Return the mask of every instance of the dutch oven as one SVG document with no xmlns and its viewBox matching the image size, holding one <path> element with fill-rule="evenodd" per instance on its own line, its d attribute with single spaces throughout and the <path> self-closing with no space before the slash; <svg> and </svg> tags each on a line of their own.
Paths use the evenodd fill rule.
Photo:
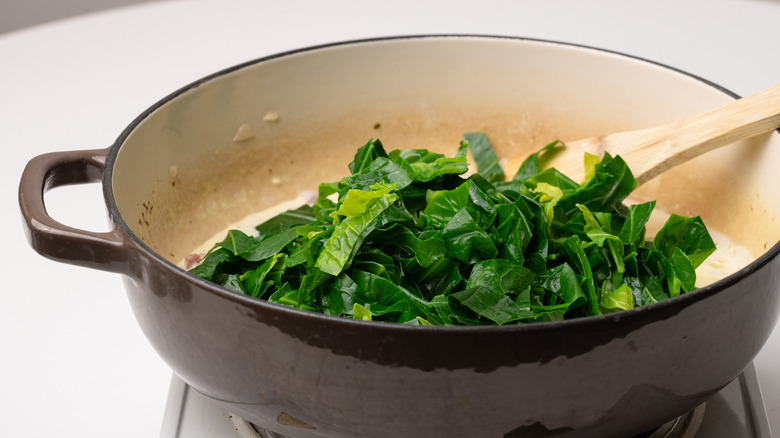
<svg viewBox="0 0 780 438">
<path fill-rule="evenodd" d="M 628 311 L 564 321 L 484 327 L 430 327 L 363 321 L 320 315 L 236 294 L 187 273 L 181 262 L 207 239 L 244 217 L 345 175 L 354 150 L 373 137 L 392 148 L 427 148 L 452 154 L 464 132 L 486 131 L 501 158 L 535 151 L 548 142 L 658 125 L 725 104 L 736 96 L 708 81 L 656 63 L 608 51 L 556 42 L 489 36 L 413 36 L 336 43 L 274 55 L 235 66 L 192 83 L 161 100 L 133 121 L 110 148 L 45 154 L 30 161 L 22 177 L 19 196 L 30 245 L 49 259 L 122 274 L 132 309 L 148 340 L 178 376 L 229 411 L 263 427 L 291 437 L 626 437 L 652 429 L 696 407 L 735 378 L 760 350 L 778 319 L 780 191 L 775 183 L 780 162 L 780 136 L 775 132 L 701 156 L 656 178 L 636 192 L 639 199 L 658 199 L 658 209 L 702 217 L 706 225 L 749 252 L 752 259 L 714 283 L 682 296 Z M 83 231 L 58 223 L 47 215 L 42 193 L 59 185 L 101 181 L 113 230 L 103 233 Z"/>
</svg>

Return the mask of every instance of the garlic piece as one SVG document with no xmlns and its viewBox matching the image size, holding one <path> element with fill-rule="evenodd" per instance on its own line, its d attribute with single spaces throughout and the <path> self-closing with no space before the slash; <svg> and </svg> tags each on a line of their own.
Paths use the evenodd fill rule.
<svg viewBox="0 0 780 438">
<path fill-rule="evenodd" d="M 239 127 L 236 133 L 233 138 L 233 142 L 243 142 L 254 138 L 255 134 L 253 128 L 247 123 L 242 123 Z"/>
</svg>

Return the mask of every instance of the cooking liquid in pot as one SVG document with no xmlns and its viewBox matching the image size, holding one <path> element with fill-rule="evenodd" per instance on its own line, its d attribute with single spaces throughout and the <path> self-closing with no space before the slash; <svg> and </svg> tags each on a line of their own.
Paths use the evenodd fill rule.
<svg viewBox="0 0 780 438">
<path fill-rule="evenodd" d="M 734 244 L 728 237 L 714 230 L 707 228 L 718 249 L 711 255 L 696 269 L 697 287 L 701 288 L 734 273 L 756 259 L 746 247 Z M 255 227 L 260 224 L 287 210 L 298 208 L 305 203 L 307 199 L 313 197 L 316 201 L 316 193 L 308 192 L 302 192 L 298 198 L 281 203 L 272 207 L 250 215 L 231 225 L 208 239 L 192 252 L 200 259 L 216 244 L 224 240 L 228 230 L 239 230 L 249 235 L 257 235 Z M 655 209 L 647 226 L 649 236 L 660 228 L 669 216 L 668 213 Z M 195 266 L 190 264 L 192 258 L 188 257 L 179 261 L 178 265 L 186 269 L 190 269 Z"/>
</svg>

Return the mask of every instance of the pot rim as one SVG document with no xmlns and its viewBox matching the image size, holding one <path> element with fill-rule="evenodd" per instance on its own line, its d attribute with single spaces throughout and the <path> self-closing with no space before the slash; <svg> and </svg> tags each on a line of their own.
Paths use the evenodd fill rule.
<svg viewBox="0 0 780 438">
<path fill-rule="evenodd" d="M 709 285 L 684 294 L 651 304 L 617 312 L 559 321 L 548 321 L 520 324 L 473 326 L 417 326 L 377 321 L 364 321 L 303 310 L 236 293 L 189 273 L 166 259 L 146 245 L 132 230 L 121 214 L 115 200 L 112 183 L 114 167 L 120 148 L 138 125 L 164 105 L 176 98 L 215 79 L 250 66 L 298 54 L 336 47 L 406 40 L 443 39 L 471 39 L 520 41 L 561 46 L 589 50 L 621 57 L 659 67 L 691 78 L 736 99 L 740 96 L 724 87 L 686 71 L 644 58 L 616 51 L 575 43 L 516 36 L 481 34 L 415 34 L 346 40 L 309 46 L 276 53 L 234 65 L 203 77 L 165 96 L 140 114 L 124 129 L 109 149 L 102 183 L 104 196 L 110 217 L 136 247 L 148 258 L 161 264 L 172 274 L 180 277 L 195 286 L 241 305 L 294 318 L 306 318 L 329 324 L 341 324 L 370 327 L 374 329 L 405 330 L 428 332 L 498 332 L 507 333 L 554 329 L 569 329 L 586 324 L 613 323 L 628 319 L 646 318 L 648 313 L 677 313 L 689 306 L 734 285 L 760 269 L 780 254 L 780 241 L 740 270 Z"/>
</svg>

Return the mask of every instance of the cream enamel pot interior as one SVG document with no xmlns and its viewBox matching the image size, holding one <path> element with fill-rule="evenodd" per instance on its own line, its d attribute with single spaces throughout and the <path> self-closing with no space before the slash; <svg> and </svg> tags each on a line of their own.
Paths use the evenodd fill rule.
<svg viewBox="0 0 780 438">
<path fill-rule="evenodd" d="M 44 257 L 122 274 L 131 306 L 147 338 L 173 370 L 194 388 L 224 405 L 228 410 L 266 428 L 291 437 L 430 437 L 633 436 L 690 410 L 732 380 L 757 354 L 778 320 L 779 232 L 780 193 L 775 183 L 780 162 L 780 135 L 774 132 L 701 156 L 641 187 L 636 199 L 657 199 L 660 210 L 701 216 L 708 226 L 746 247 L 756 259 L 726 278 L 694 292 L 650 306 L 614 314 L 561 322 L 495 327 L 417 327 L 326 317 L 235 294 L 188 274 L 177 265 L 206 239 L 244 217 L 345 175 L 354 150 L 371 138 L 380 138 L 387 148 L 423 147 L 453 153 L 464 131 L 486 131 L 501 157 L 533 152 L 554 139 L 566 140 L 657 125 L 725 104 L 734 95 L 693 75 L 629 56 L 556 42 L 485 36 L 418 36 L 338 43 L 270 56 L 219 72 L 171 94 L 138 117 L 108 149 L 53 153 L 31 160 L 20 183 L 20 202 L 30 243 Z M 62 184 L 102 181 L 113 230 L 106 233 L 87 232 L 59 224 L 46 214 L 42 192 Z M 242 142 L 233 139 L 243 123 L 255 134 Z"/>
</svg>

